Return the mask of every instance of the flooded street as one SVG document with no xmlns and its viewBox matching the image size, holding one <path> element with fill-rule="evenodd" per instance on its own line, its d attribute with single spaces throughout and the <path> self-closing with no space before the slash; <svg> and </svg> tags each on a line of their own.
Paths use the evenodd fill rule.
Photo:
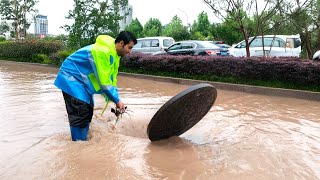
<svg viewBox="0 0 320 180">
<path fill-rule="evenodd" d="M 104 101 L 101 95 L 95 95 L 95 110 L 89 133 L 89 142 L 72 142 L 64 102 L 61 91 L 52 84 L 59 69 L 45 66 L 0 61 L 0 165 L 0 179 L 134 179 L 261 179 L 294 179 L 298 180 L 307 179 L 319 179 L 320 175 L 320 102 L 289 98 L 285 98 L 219 90 L 217 100 L 207 115 L 191 129 L 179 137 L 174 137 L 167 140 L 151 143 L 146 134 L 148 123 L 159 108 L 173 96 L 190 86 L 118 76 L 118 85 L 121 99 L 128 107 L 128 112 L 115 124 L 116 117 L 109 110 L 116 105 L 110 103 L 105 113 L 101 116 L 104 106 Z"/>
</svg>

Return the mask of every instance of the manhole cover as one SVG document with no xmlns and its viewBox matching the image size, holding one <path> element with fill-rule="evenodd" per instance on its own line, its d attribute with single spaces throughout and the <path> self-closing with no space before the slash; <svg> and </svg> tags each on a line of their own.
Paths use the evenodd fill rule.
<svg viewBox="0 0 320 180">
<path fill-rule="evenodd" d="M 216 99 L 217 95 L 217 91 L 211 84 L 202 83 L 192 86 L 173 97 L 160 108 L 153 117 L 148 125 L 147 130 L 148 137 L 151 141 L 155 141 L 168 138 L 174 136 L 178 136 L 182 134 L 191 128 L 196 124 L 206 115 L 213 105 Z"/>
</svg>

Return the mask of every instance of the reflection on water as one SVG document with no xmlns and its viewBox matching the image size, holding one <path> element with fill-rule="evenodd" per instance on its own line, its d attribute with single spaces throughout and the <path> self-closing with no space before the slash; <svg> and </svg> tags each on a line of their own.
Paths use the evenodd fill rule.
<svg viewBox="0 0 320 180">
<path fill-rule="evenodd" d="M 1 125 L 0 136 L 0 179 L 237 179 L 318 179 L 320 175 L 320 123 L 320 103 L 316 102 L 296 99 L 264 96 L 235 92 L 218 90 L 218 98 L 215 105 L 201 121 L 180 137 L 176 137 L 153 143 L 148 140 L 146 133 L 147 125 L 152 117 L 160 107 L 174 95 L 187 88 L 187 86 L 125 77 L 118 77 L 121 96 L 128 107 L 129 111 L 115 125 L 115 116 L 109 112 L 112 105 L 106 109 L 105 115 L 101 116 L 104 105 L 103 99 L 99 96 L 95 96 L 96 105 L 88 142 L 71 142 L 64 102 L 60 91 L 52 85 L 57 72 L 55 68 L 0 61 L 0 121 Z"/>
</svg>

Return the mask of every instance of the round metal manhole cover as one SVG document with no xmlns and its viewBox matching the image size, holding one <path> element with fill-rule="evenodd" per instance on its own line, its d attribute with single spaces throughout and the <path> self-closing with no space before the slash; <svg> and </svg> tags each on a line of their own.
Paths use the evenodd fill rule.
<svg viewBox="0 0 320 180">
<path fill-rule="evenodd" d="M 148 137 L 151 141 L 155 141 L 168 138 L 174 136 L 178 136 L 182 134 L 191 128 L 196 124 L 206 115 L 213 105 L 216 99 L 217 95 L 217 91 L 211 84 L 202 83 L 192 86 L 173 97 L 160 108 L 153 117 L 148 125 L 147 130 Z"/>
</svg>

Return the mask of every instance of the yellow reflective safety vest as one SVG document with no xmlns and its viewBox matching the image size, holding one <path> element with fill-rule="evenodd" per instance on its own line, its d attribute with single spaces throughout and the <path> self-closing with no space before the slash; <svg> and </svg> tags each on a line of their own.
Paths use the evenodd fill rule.
<svg viewBox="0 0 320 180">
<path fill-rule="evenodd" d="M 85 102 L 94 106 L 93 97 L 94 94 L 105 94 L 106 101 L 110 100 L 116 103 L 120 101 L 117 85 L 117 78 L 118 70 L 120 62 L 120 56 L 117 54 L 115 46 L 115 39 L 107 35 L 99 35 L 97 38 L 95 43 L 82 48 L 78 50 L 65 59 L 61 66 L 57 76 L 55 80 L 54 85 L 66 93 Z"/>
</svg>

